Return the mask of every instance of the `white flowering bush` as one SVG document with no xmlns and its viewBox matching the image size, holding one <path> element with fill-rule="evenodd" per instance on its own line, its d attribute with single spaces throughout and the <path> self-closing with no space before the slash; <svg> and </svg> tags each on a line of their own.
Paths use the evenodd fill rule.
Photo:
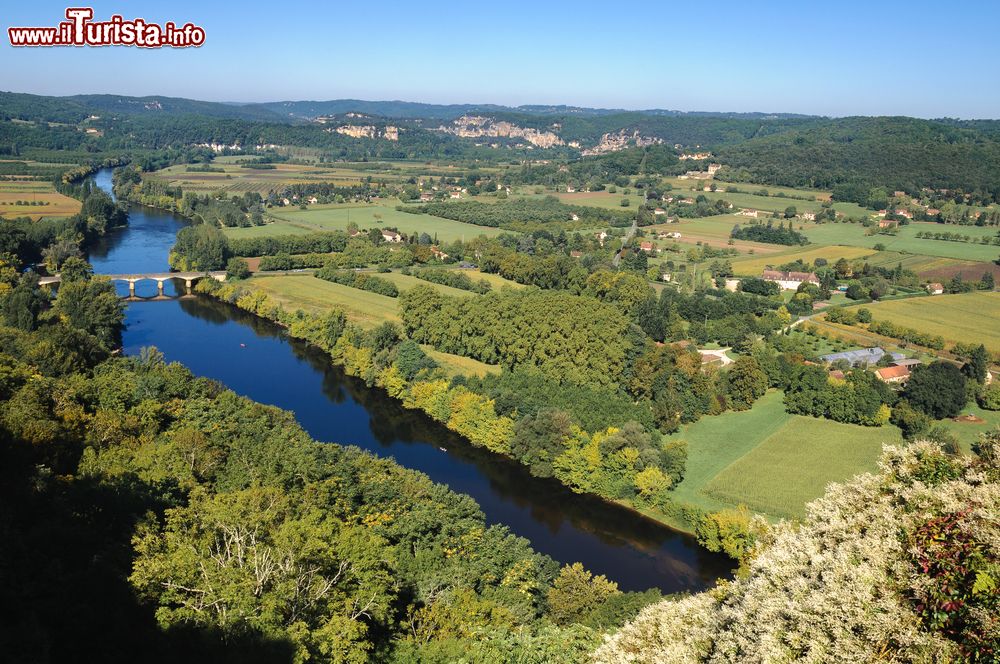
<svg viewBox="0 0 1000 664">
<path fill-rule="evenodd" d="M 593 661 L 608 664 L 651 662 L 773 663 L 782 662 L 1000 662 L 1000 464 L 1000 434 L 992 434 L 980 447 L 980 458 L 950 457 L 930 443 L 917 443 L 905 448 L 885 447 L 879 473 L 862 475 L 843 485 L 831 485 L 824 496 L 810 504 L 802 524 L 781 522 L 762 535 L 739 577 L 708 592 L 651 605 L 594 652 Z"/>
</svg>

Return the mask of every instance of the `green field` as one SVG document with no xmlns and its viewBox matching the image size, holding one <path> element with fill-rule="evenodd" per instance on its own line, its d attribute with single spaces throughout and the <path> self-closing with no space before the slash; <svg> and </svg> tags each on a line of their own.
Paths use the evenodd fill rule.
<svg viewBox="0 0 1000 664">
<path fill-rule="evenodd" d="M 301 309 L 309 313 L 317 313 L 327 311 L 332 308 L 342 309 L 350 321 L 368 329 L 386 321 L 399 322 L 397 299 L 325 281 L 312 276 L 302 275 L 290 275 L 288 276 L 268 276 L 251 278 L 249 284 L 265 292 L 289 311 Z"/>
<path fill-rule="evenodd" d="M 405 275 L 398 272 L 390 272 L 388 273 L 379 273 L 372 275 L 385 279 L 394 283 L 401 293 L 416 286 L 430 286 L 434 288 L 444 295 L 465 297 L 470 296 L 476 296 L 475 292 L 456 288 L 423 280 L 411 275 Z"/>
<path fill-rule="evenodd" d="M 826 485 L 872 469 L 880 453 L 882 444 L 900 442 L 899 430 L 894 427 L 870 428 L 787 414 L 784 409 L 782 392 L 770 391 L 747 412 L 727 412 L 718 416 L 704 418 L 684 428 L 675 436 L 688 442 L 689 454 L 685 477 L 673 492 L 677 499 L 708 510 L 718 510 L 743 504 L 772 518 L 802 515 L 805 503 L 821 495 Z"/>
<path fill-rule="evenodd" d="M 353 223 L 362 229 L 394 227 L 404 234 L 426 233 L 440 242 L 451 242 L 462 239 L 467 240 L 483 235 L 491 237 L 503 232 L 499 229 L 469 224 L 424 214 L 412 214 L 399 211 L 388 205 L 356 205 L 314 205 L 305 210 L 289 207 L 268 210 L 268 216 L 276 221 L 261 227 L 224 229 L 227 235 L 233 238 L 343 230 Z"/>
<path fill-rule="evenodd" d="M 884 444 L 901 443 L 901 436 L 895 427 L 869 428 L 800 416 L 790 416 L 789 420 L 743 456 L 716 475 L 702 488 L 705 494 L 733 504 L 745 504 L 752 510 L 773 516 L 800 517 L 805 513 L 804 504 L 822 495 L 828 483 L 844 481 L 858 474 L 875 470 Z"/>
<path fill-rule="evenodd" d="M 922 239 L 916 238 L 916 234 L 921 231 L 960 233 L 974 237 L 996 236 L 996 228 L 949 225 L 921 222 L 916 222 L 900 227 L 896 235 L 866 235 L 867 229 L 859 224 L 831 223 L 806 225 L 804 232 L 810 241 L 817 244 L 832 245 L 838 244 L 872 248 L 877 244 L 883 245 L 886 250 L 914 254 L 978 261 L 990 261 L 996 259 L 1000 252 L 1000 247 L 993 245 L 982 245 L 975 242 L 969 243 Z"/>
<path fill-rule="evenodd" d="M 868 305 L 875 320 L 886 320 L 945 338 L 949 342 L 983 343 L 991 351 L 1000 353 L 1000 292 L 975 292 L 966 294 L 946 295 L 879 302 Z"/>
<path fill-rule="evenodd" d="M 499 275 L 490 273 L 484 273 L 478 270 L 464 269 L 455 269 L 450 271 L 467 275 L 471 279 L 475 282 L 482 280 L 487 281 L 494 290 L 499 290 L 504 287 L 509 287 L 517 289 L 526 287 L 514 281 L 506 279 Z"/>
</svg>

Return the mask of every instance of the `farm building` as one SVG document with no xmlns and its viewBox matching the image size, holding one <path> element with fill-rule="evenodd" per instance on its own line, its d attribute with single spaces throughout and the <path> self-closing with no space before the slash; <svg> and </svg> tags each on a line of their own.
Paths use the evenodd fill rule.
<svg viewBox="0 0 1000 664">
<path fill-rule="evenodd" d="M 885 354 L 884 350 L 877 347 L 871 348 L 834 353 L 822 356 L 820 359 L 827 363 L 832 363 L 841 360 L 845 360 L 853 367 L 873 365 L 878 363 Z M 905 356 L 899 353 L 892 353 L 891 356 L 894 360 L 904 360 Z"/>
<path fill-rule="evenodd" d="M 910 375 L 910 370 L 908 366 L 893 366 L 880 368 L 875 371 L 878 378 L 884 382 L 889 383 L 901 383 L 907 381 Z"/>
<path fill-rule="evenodd" d="M 939 295 L 944 293 L 943 284 L 934 282 L 936 283 L 929 283 L 926 287 L 929 294 L 934 295 Z"/>
<path fill-rule="evenodd" d="M 386 242 L 397 243 L 401 242 L 402 238 L 400 234 L 394 231 L 388 230 L 384 230 L 380 232 L 382 237 Z"/>
<path fill-rule="evenodd" d="M 655 251 L 655 248 L 652 242 L 646 241 L 640 242 L 640 249 L 647 253 L 651 253 Z"/>
<path fill-rule="evenodd" d="M 820 282 L 815 273 L 793 272 L 770 270 L 764 270 L 762 274 L 762 279 L 776 283 L 783 289 L 788 290 L 796 290 L 803 283 L 811 283 L 819 286 Z"/>
</svg>

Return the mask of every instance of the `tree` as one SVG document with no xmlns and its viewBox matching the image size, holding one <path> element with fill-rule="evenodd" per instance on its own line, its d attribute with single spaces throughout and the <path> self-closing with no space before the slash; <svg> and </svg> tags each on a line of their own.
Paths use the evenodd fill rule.
<svg viewBox="0 0 1000 664">
<path fill-rule="evenodd" d="M 1000 410 L 1000 381 L 994 381 L 992 384 L 984 388 L 978 398 L 978 402 L 981 407 L 987 410 L 994 411 Z"/>
<path fill-rule="evenodd" d="M 250 277 L 251 273 L 247 261 L 238 257 L 234 257 L 229 259 L 226 265 L 226 275 L 228 279 L 244 279 Z"/>
<path fill-rule="evenodd" d="M 61 281 L 65 283 L 71 281 L 84 281 L 90 279 L 93 274 L 93 268 L 89 263 L 81 258 L 75 256 L 66 259 L 63 263 L 60 272 Z"/>
<path fill-rule="evenodd" d="M 787 220 L 795 217 L 797 213 L 797 210 L 795 206 L 787 206 L 784 212 L 784 216 Z"/>
<path fill-rule="evenodd" d="M 973 349 L 967 361 L 962 367 L 963 374 L 970 379 L 982 384 L 984 383 L 987 375 L 990 359 L 984 345 L 980 344 L 979 346 Z"/>
<path fill-rule="evenodd" d="M 18 283 L 3 300 L 3 314 L 6 324 L 19 329 L 27 331 L 35 329 L 39 316 L 47 304 L 47 299 L 38 286 L 38 278 L 33 272 L 21 277 Z"/>
<path fill-rule="evenodd" d="M 190 270 L 217 270 L 224 269 L 229 255 L 228 241 L 222 231 L 209 223 L 201 223 L 183 228 L 178 232 L 175 244 L 171 250 L 169 258 L 170 265 L 176 269 L 183 271 Z"/>
<path fill-rule="evenodd" d="M 750 356 L 744 356 L 736 360 L 729 369 L 726 377 L 727 395 L 734 410 L 740 411 L 749 409 L 755 401 L 765 394 L 769 383 L 767 375 L 761 368 L 757 360 Z"/>
<path fill-rule="evenodd" d="M 98 277 L 93 279 L 72 281 L 61 284 L 53 308 L 55 312 L 66 319 L 72 326 L 85 331 L 95 336 L 105 348 L 113 348 L 119 345 L 124 322 L 124 307 L 111 282 L 106 277 Z"/>
<path fill-rule="evenodd" d="M 923 365 L 915 367 L 904 391 L 905 397 L 913 407 L 936 419 L 956 417 L 967 402 L 966 378 L 958 367 L 949 362 L 939 360 L 929 365 Z"/>
<path fill-rule="evenodd" d="M 584 621 L 587 615 L 597 610 L 612 597 L 620 593 L 616 583 L 608 580 L 602 575 L 595 577 L 578 562 L 563 567 L 548 594 L 548 602 L 552 619 L 558 624 L 565 624 Z"/>
</svg>

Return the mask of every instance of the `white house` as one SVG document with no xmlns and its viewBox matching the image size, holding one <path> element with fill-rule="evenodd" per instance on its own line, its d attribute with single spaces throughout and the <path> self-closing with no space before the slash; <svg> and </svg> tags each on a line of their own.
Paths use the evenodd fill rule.
<svg viewBox="0 0 1000 664">
<path fill-rule="evenodd" d="M 764 270 L 762 274 L 762 279 L 776 283 L 784 290 L 797 290 L 802 283 L 811 283 L 818 286 L 821 284 L 815 273 L 793 272 L 769 270 Z"/>
<path fill-rule="evenodd" d="M 383 238 L 386 242 L 397 243 L 401 242 L 402 238 L 400 234 L 394 231 L 388 230 L 382 230 L 381 234 Z"/>
</svg>

